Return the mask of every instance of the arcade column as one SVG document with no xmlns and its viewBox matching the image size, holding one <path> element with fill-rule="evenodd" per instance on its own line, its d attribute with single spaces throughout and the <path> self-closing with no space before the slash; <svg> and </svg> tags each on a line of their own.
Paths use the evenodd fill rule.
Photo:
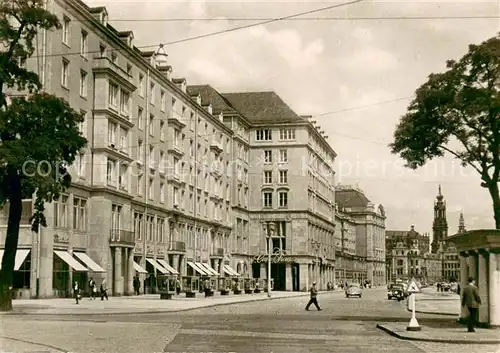
<svg viewBox="0 0 500 353">
<path fill-rule="evenodd" d="M 488 265 L 489 272 L 488 276 L 489 298 L 489 325 L 496 327 L 500 327 L 500 253 L 496 252 L 490 252 L 489 255 L 489 267 Z"/>
<path fill-rule="evenodd" d="M 119 289 L 121 289 L 122 277 L 122 252 L 120 247 L 115 247 L 114 266 L 113 288 L 113 295 L 117 296 L 121 295 L 122 291 Z"/>
<path fill-rule="evenodd" d="M 463 288 L 467 285 L 468 277 L 468 268 L 467 253 L 463 252 L 459 254 L 460 268 L 460 290 L 462 291 Z M 466 320 L 468 316 L 468 312 L 467 308 L 461 306 L 461 310 L 459 319 L 462 321 L 462 320 Z"/>
<path fill-rule="evenodd" d="M 127 279 L 127 295 L 132 295 L 134 294 L 133 281 L 135 273 L 134 265 L 133 248 L 128 248 L 127 259 L 128 272 Z"/>
<path fill-rule="evenodd" d="M 478 275 L 477 282 L 479 295 L 482 302 L 479 308 L 478 313 L 478 318 L 479 322 L 483 323 L 487 323 L 489 320 L 489 312 L 488 283 L 489 280 L 488 275 L 488 267 L 487 269 L 488 261 L 488 253 L 482 249 L 478 251 Z"/>
</svg>

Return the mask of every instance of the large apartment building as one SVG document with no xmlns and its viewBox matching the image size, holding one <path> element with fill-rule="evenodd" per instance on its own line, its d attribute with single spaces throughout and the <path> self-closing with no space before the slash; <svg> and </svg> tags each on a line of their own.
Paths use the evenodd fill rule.
<svg viewBox="0 0 500 353">
<path fill-rule="evenodd" d="M 72 168 L 73 184 L 60 199 L 46 207 L 47 227 L 41 229 L 38 235 L 30 231 L 31 200 L 26 200 L 15 268 L 15 287 L 21 297 L 47 297 L 67 295 L 74 280 L 84 283 L 92 276 L 98 282 L 105 277 L 114 295 L 133 294 L 133 276 L 139 275 L 145 289 L 154 288 L 155 277 L 159 274 L 190 276 L 209 274 L 262 278 L 267 276 L 266 267 L 259 259 L 267 250 L 268 236 L 263 227 L 268 220 L 277 225 L 270 242 L 283 261 L 273 264 L 271 274 L 275 282 L 275 289 L 305 290 L 314 279 L 323 287 L 335 278 L 334 207 L 335 196 L 333 164 L 336 154 L 329 145 L 323 132 L 310 118 L 297 116 L 274 92 L 220 94 L 209 86 L 188 86 L 185 78 L 175 78 L 162 50 L 145 52 L 133 46 L 134 34 L 129 31 L 118 31 L 107 23 L 108 14 L 104 7 L 91 8 L 78 0 L 50 0 L 47 9 L 58 16 L 62 24 L 61 30 L 42 33 L 37 52 L 42 53 L 27 64 L 40 74 L 44 90 L 68 101 L 72 107 L 86 115 L 80 129 L 89 142 L 87 148 L 79 154 Z M 0 243 L 4 244 L 6 226 L 0 230 Z M 5 207 L 2 211 L 3 225 L 8 211 Z"/>
</svg>

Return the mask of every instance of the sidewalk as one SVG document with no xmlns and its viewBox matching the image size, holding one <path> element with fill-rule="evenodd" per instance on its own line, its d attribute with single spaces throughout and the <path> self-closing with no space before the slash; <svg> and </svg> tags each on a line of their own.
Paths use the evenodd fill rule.
<svg viewBox="0 0 500 353">
<path fill-rule="evenodd" d="M 416 294 L 416 313 L 427 314 L 435 314 L 449 316 L 459 317 L 460 311 L 460 296 L 455 293 L 445 292 L 438 292 L 432 288 L 424 288 L 421 293 Z"/>
<path fill-rule="evenodd" d="M 268 300 L 310 296 L 308 292 L 271 292 L 271 298 L 268 298 L 266 293 L 222 296 L 216 292 L 215 297 L 205 298 L 203 293 L 199 293 L 196 298 L 187 298 L 182 294 L 179 296 L 173 296 L 173 300 L 161 300 L 159 294 L 155 295 L 149 295 L 118 297 L 111 297 L 108 301 L 99 299 L 93 300 L 84 297 L 77 306 L 74 299 L 66 298 L 62 299 L 58 298 L 54 299 L 19 299 L 13 301 L 13 311 L 1 314 L 6 315 L 78 315 L 101 314 L 120 314 L 176 312 L 229 304 Z M 328 292 L 319 292 L 324 295 L 327 294 L 343 293 L 339 291 L 332 291 Z"/>
<path fill-rule="evenodd" d="M 465 327 L 449 328 L 431 328 L 421 325 L 421 331 L 406 331 L 408 323 L 401 323 L 388 323 L 378 324 L 377 328 L 393 336 L 403 340 L 420 341 L 440 343 L 465 344 L 500 344 L 500 330 L 496 329 L 476 329 L 476 333 L 468 333 Z"/>
</svg>

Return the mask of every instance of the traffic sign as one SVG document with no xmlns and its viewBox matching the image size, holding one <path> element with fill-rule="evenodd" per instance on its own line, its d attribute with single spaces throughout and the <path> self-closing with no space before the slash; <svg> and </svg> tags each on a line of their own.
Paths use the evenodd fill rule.
<svg viewBox="0 0 500 353">
<path fill-rule="evenodd" d="M 413 277 L 410 281 L 410 282 L 406 291 L 409 293 L 419 293 L 420 291 L 420 290 L 417 284 L 415 279 Z"/>
</svg>

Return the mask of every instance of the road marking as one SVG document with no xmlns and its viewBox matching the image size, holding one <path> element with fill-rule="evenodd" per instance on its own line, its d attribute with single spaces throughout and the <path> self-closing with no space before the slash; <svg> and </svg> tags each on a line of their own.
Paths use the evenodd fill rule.
<svg viewBox="0 0 500 353">
<path fill-rule="evenodd" d="M 178 334 L 205 335 L 231 336 L 248 337 L 261 337 L 265 338 L 286 339 L 313 340 L 321 340 L 336 341 L 340 341 L 340 339 L 329 335 L 317 335 L 295 334 L 277 333 L 259 332 L 245 331 L 223 330 L 213 330 L 191 329 L 181 329 Z"/>
</svg>

